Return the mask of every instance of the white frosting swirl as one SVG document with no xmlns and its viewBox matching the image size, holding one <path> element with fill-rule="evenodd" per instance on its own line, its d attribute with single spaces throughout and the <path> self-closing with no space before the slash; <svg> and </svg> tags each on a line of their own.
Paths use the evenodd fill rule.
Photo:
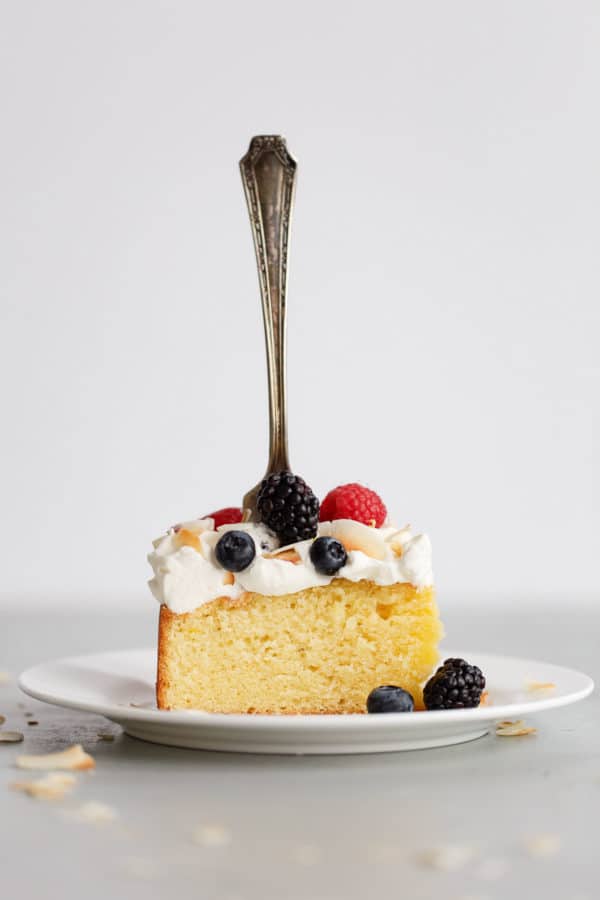
<svg viewBox="0 0 600 900">
<path fill-rule="evenodd" d="M 430 541 L 426 535 L 412 535 L 409 527 L 399 530 L 391 525 L 377 529 L 349 520 L 320 523 L 318 536 L 333 536 L 343 543 L 348 553 L 347 563 L 333 576 L 325 576 L 317 572 L 309 557 L 312 540 L 299 542 L 286 549 L 294 549 L 300 559 L 295 563 L 272 555 L 277 546 L 277 538 L 263 526 L 255 523 L 243 523 L 222 526 L 215 530 L 213 519 L 201 519 L 185 523 L 153 542 L 154 551 L 147 557 L 155 574 L 148 584 L 156 599 L 177 614 L 189 612 L 219 597 L 237 598 L 247 591 L 267 595 L 282 595 L 329 584 L 335 577 L 357 582 L 366 579 L 381 587 L 397 583 L 409 583 L 419 588 L 433 584 Z M 215 558 L 215 546 L 224 532 L 230 530 L 243 530 L 253 538 L 256 548 L 256 557 L 246 569 L 234 575 L 225 571 Z"/>
</svg>

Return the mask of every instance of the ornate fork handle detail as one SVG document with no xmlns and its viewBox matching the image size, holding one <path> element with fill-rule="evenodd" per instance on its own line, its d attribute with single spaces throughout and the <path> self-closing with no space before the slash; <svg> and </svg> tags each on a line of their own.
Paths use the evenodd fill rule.
<svg viewBox="0 0 600 900">
<path fill-rule="evenodd" d="M 258 269 L 266 342 L 269 394 L 270 441 L 267 474 L 289 468 L 287 441 L 286 376 L 286 302 L 288 246 L 290 222 L 295 189 L 297 163 L 288 152 L 284 138 L 278 136 L 257 136 L 252 139 L 247 153 L 239 163 L 250 217 Z M 244 497 L 244 507 L 254 511 L 257 487 Z"/>
</svg>

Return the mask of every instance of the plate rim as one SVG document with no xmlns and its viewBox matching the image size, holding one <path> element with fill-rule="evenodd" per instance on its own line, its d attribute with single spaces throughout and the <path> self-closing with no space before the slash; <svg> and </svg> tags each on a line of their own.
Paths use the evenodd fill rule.
<svg viewBox="0 0 600 900">
<path fill-rule="evenodd" d="M 109 703 L 99 703 L 56 696 L 56 692 L 40 690 L 29 682 L 45 668 L 62 664 L 74 664 L 109 657 L 156 653 L 156 648 L 146 647 L 123 650 L 113 650 L 48 659 L 27 668 L 18 676 L 17 685 L 22 692 L 37 700 L 61 707 L 101 715 L 113 721 L 159 722 L 165 725 L 198 727 L 203 726 L 217 726 L 228 731 L 251 726 L 253 730 L 283 730 L 296 731 L 300 729 L 329 730 L 342 726 L 353 730 L 387 728 L 395 724 L 407 729 L 417 728 L 437 722 L 441 725 L 464 722 L 487 722 L 515 715 L 515 709 L 526 706 L 528 715 L 576 703 L 590 696 L 595 688 L 594 680 L 582 671 L 555 663 L 509 655 L 475 651 L 458 651 L 466 658 L 492 658 L 499 662 L 537 665 L 559 669 L 582 680 L 581 688 L 565 695 L 470 709 L 427 711 L 421 711 L 415 716 L 408 716 L 404 713 L 389 713 L 385 715 L 347 714 L 293 714 L 289 715 L 269 714 L 217 713 L 194 710 L 161 710 L 151 707 Z M 455 651 L 444 649 L 442 656 L 458 655 Z"/>
</svg>

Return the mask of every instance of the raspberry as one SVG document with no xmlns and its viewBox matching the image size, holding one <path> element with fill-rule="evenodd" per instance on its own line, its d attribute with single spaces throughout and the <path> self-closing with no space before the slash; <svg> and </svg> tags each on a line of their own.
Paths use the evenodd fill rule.
<svg viewBox="0 0 600 900">
<path fill-rule="evenodd" d="M 367 525 L 373 525 L 379 529 L 386 519 L 387 511 L 382 499 L 373 491 L 357 483 L 352 483 L 338 486 L 327 494 L 320 506 L 320 521 L 332 521 L 338 519 L 351 519 Z"/>
<path fill-rule="evenodd" d="M 241 508 L 233 507 L 227 507 L 229 508 L 224 508 L 203 517 L 204 518 L 213 518 L 215 523 L 215 529 L 222 525 L 238 523 L 242 521 L 243 512 Z"/>
</svg>

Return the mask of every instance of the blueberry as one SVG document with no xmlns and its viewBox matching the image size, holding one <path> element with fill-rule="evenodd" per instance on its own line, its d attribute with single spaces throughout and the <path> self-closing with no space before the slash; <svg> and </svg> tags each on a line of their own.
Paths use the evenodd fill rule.
<svg viewBox="0 0 600 900">
<path fill-rule="evenodd" d="M 256 552 L 254 540 L 246 532 L 238 530 L 232 530 L 224 533 L 216 545 L 215 551 L 218 562 L 227 570 L 233 572 L 239 572 L 247 568 L 255 558 Z"/>
<path fill-rule="evenodd" d="M 414 708 L 414 701 L 412 695 L 408 692 L 400 687 L 388 685 L 378 687 L 371 691 L 367 699 L 367 709 L 368 713 L 412 712 Z"/>
<path fill-rule="evenodd" d="M 333 576 L 340 568 L 344 566 L 347 560 L 347 554 L 343 545 L 338 541 L 330 537 L 319 537 L 312 544 L 310 550 L 310 558 L 315 568 L 320 574 Z"/>
</svg>

